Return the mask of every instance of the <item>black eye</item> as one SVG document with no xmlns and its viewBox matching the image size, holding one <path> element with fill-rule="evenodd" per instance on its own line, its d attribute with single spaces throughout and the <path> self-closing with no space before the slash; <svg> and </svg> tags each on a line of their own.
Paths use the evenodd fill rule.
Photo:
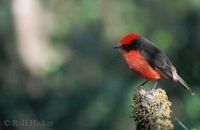
<svg viewBox="0 0 200 130">
<path fill-rule="evenodd" d="M 127 45 L 125 45 L 125 49 L 128 49 L 130 47 Z"/>
<path fill-rule="evenodd" d="M 123 45 L 122 49 L 123 48 L 125 50 L 129 50 L 130 48 L 130 46 L 128 45 Z"/>
</svg>

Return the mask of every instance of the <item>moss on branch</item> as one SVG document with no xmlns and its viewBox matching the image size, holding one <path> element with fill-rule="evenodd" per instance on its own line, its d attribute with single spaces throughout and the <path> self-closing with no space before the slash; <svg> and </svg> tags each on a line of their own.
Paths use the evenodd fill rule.
<svg viewBox="0 0 200 130">
<path fill-rule="evenodd" d="M 171 106 L 171 102 L 169 101 L 165 91 L 164 90 L 159 88 L 148 91 L 146 89 L 140 88 L 133 94 L 133 111 L 134 117 L 137 127 L 136 129 L 139 130 L 172 130 L 174 126 L 173 125 L 170 119 L 171 117 L 171 112 L 172 112 L 170 108 Z"/>
</svg>

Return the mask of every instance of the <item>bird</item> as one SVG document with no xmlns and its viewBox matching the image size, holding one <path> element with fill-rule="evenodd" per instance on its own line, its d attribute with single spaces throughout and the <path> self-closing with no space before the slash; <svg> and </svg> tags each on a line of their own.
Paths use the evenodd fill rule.
<svg viewBox="0 0 200 130">
<path fill-rule="evenodd" d="M 153 88 L 155 88 L 159 80 L 169 80 L 171 81 L 180 83 L 182 87 L 189 91 L 192 95 L 195 95 L 191 88 L 178 74 L 176 69 L 167 55 L 160 49 L 150 40 L 144 37 L 137 33 L 130 33 L 121 38 L 118 44 L 113 46 L 114 49 L 119 49 L 129 68 L 139 76 L 145 80 L 141 85 L 141 86 L 145 85 L 148 81 L 156 81 Z"/>
</svg>

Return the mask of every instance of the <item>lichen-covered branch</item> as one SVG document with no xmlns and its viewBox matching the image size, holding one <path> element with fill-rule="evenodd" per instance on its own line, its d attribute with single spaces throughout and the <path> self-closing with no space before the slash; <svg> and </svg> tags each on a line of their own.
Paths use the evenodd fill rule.
<svg viewBox="0 0 200 130">
<path fill-rule="evenodd" d="M 171 106 L 171 102 L 169 101 L 165 91 L 159 88 L 157 89 L 153 89 L 149 91 L 145 90 L 147 89 L 139 88 L 133 95 L 133 111 L 134 117 L 137 127 L 136 129 L 139 130 L 172 130 L 174 126 L 173 125 L 170 119 L 171 117 L 171 112 L 172 112 L 170 108 Z"/>
</svg>

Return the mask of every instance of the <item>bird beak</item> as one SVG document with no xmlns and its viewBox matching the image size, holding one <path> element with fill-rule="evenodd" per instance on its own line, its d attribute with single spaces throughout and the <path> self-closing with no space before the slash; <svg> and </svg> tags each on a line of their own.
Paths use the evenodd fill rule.
<svg viewBox="0 0 200 130">
<path fill-rule="evenodd" d="M 116 49 L 120 49 L 122 47 L 119 45 L 115 45 L 111 48 Z"/>
</svg>

